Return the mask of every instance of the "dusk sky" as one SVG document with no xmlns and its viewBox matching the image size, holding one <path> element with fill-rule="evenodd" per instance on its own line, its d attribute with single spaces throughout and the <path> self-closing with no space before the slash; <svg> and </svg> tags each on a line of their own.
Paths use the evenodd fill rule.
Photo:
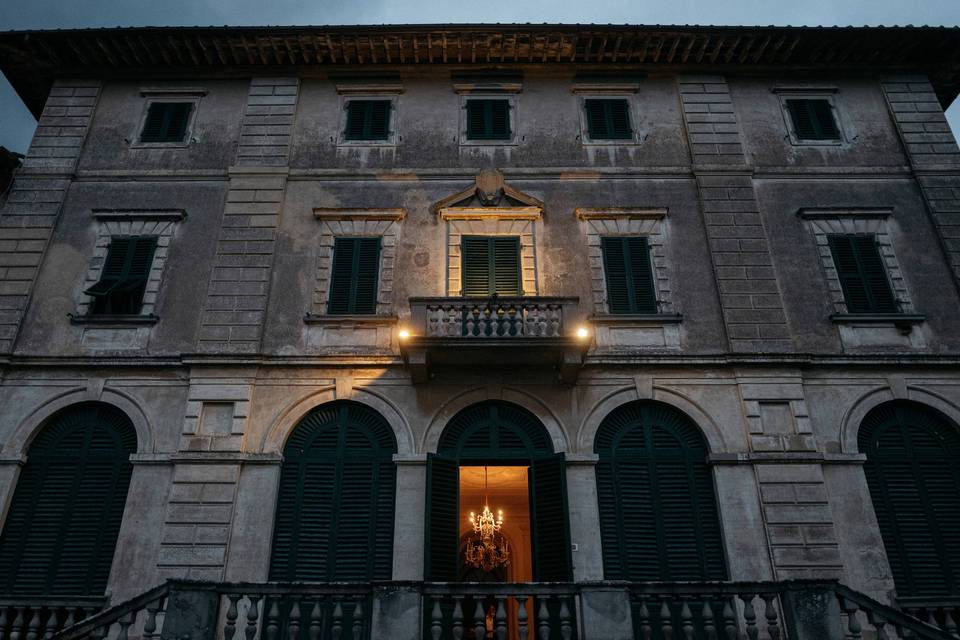
<svg viewBox="0 0 960 640">
<path fill-rule="evenodd" d="M 791 0 L 597 0 L 582 3 L 565 0 L 487 0 L 481 3 L 452 0 L 353 0 L 349 1 L 239 0 L 6 0 L 0 4 L 0 31 L 9 30 L 128 26 L 366 24 L 514 22 L 748 25 L 918 25 L 960 26 L 960 0 L 807 0 L 801 3 Z M 0 145 L 19 152 L 26 151 L 36 123 L 5 79 L 0 79 Z M 960 101 L 956 101 L 947 113 L 954 131 L 960 131 Z"/>
</svg>

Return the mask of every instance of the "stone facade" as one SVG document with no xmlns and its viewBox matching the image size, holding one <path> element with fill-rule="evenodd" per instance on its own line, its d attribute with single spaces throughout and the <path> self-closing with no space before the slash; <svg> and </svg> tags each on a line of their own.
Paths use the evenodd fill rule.
<svg viewBox="0 0 960 640">
<path fill-rule="evenodd" d="M 927 78 L 883 78 L 838 69 L 817 80 L 831 84 L 845 137 L 830 148 L 792 144 L 776 89 L 793 78 L 743 70 L 727 75 L 650 74 L 631 95 L 642 137 L 612 146 L 579 141 L 577 66 L 528 67 L 510 91 L 516 137 L 507 145 L 461 145 L 459 95 L 447 69 L 394 67 L 402 91 L 390 86 L 396 142 L 383 147 L 342 144 L 338 79 L 321 73 L 149 80 L 151 90 L 202 87 L 188 145 L 144 149 L 127 142 L 143 111 L 143 80 L 60 81 L 52 88 L 35 137 L 0 219 L 0 522 L 32 440 L 49 417 L 74 403 L 95 400 L 122 408 L 137 428 L 139 450 L 110 583 L 112 600 L 122 601 L 168 577 L 266 581 L 281 451 L 289 433 L 309 410 L 331 400 L 350 399 L 376 408 L 396 433 L 398 470 L 394 580 L 422 580 L 425 464 L 450 416 L 476 402 L 495 398 L 524 406 L 542 420 L 557 451 L 566 453 L 575 580 L 602 580 L 593 437 L 606 414 L 628 401 L 653 400 L 677 407 L 699 426 L 708 444 L 731 580 L 834 577 L 883 601 L 895 592 L 857 448 L 858 424 L 870 409 L 892 399 L 908 399 L 933 407 L 960 425 L 960 168 L 960 155 Z M 410 297 L 459 295 L 458 250 L 460 233 L 521 235 L 524 295 L 580 297 L 580 316 L 595 338 L 574 384 L 559 384 L 552 368 L 467 365 L 414 385 L 401 352 L 400 329 L 410 330 Z M 854 211 L 879 209 L 898 293 L 918 319 L 904 336 L 900 327 L 832 321 L 840 303 L 815 227 L 831 220 L 803 218 L 802 211 Z M 121 321 L 70 321 L 86 315 L 83 291 L 95 279 L 109 225 L 129 224 L 124 216 L 164 226 L 149 293 L 155 324 L 132 326 Z M 605 228 L 650 235 L 661 310 L 653 317 L 618 319 L 607 314 L 598 236 Z M 339 233 L 387 237 L 376 318 L 324 319 L 332 239 Z M 500 169 L 508 185 L 543 202 L 543 212 L 529 218 L 446 220 L 430 207 L 469 186 L 483 168 Z"/>
</svg>

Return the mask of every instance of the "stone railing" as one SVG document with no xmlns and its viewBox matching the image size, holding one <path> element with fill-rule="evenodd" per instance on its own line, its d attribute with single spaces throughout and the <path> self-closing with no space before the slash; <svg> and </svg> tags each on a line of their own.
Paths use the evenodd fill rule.
<svg viewBox="0 0 960 640">
<path fill-rule="evenodd" d="M 580 637 L 575 614 L 580 607 L 578 587 L 572 584 L 554 583 L 477 583 L 471 584 L 436 583 L 424 585 L 423 596 L 424 627 L 432 640 L 462 639 L 465 631 L 477 639 L 504 640 L 508 637 L 524 640 L 535 638 L 573 640 Z"/>
<path fill-rule="evenodd" d="M 0 598 L 0 639 L 29 638 L 46 638 L 91 616 L 102 610 L 105 603 L 105 598 L 86 598 L 44 597 L 40 596 L 31 598 Z"/>
<path fill-rule="evenodd" d="M 578 298 L 532 297 L 496 297 L 487 299 L 459 298 L 411 298 L 411 327 L 416 334 L 429 338 L 478 338 L 482 339 L 543 338 L 560 338 L 566 336 L 570 328 L 566 326 L 579 303 Z"/>
<path fill-rule="evenodd" d="M 920 619 L 949 633 L 956 637 L 960 637 L 960 602 L 960 598 L 919 598 L 898 600 L 899 609 L 913 617 Z"/>
<path fill-rule="evenodd" d="M 667 640 L 949 640 L 957 638 L 951 603 L 923 608 L 924 621 L 832 581 L 793 580 L 784 582 L 564 583 L 271 583 L 263 584 L 172 581 L 60 630 L 70 606 L 53 600 L 40 604 L 5 604 L 8 619 L 0 629 L 0 640 L 127 640 L 138 638 L 151 640 L 423 640 Z M 53 626 L 46 622 L 55 611 Z"/>
</svg>

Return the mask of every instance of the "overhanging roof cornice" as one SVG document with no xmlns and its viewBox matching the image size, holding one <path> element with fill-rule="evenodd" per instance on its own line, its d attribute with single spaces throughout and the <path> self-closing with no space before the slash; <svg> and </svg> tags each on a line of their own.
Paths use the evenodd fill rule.
<svg viewBox="0 0 960 640">
<path fill-rule="evenodd" d="M 573 64 L 651 69 L 672 67 L 729 72 L 750 69 L 785 67 L 810 70 L 917 71 L 929 74 L 943 106 L 949 104 L 960 90 L 960 27 L 730 27 L 602 25 L 558 25 L 501 24 L 495 25 L 425 25 L 242 27 L 158 27 L 0 32 L 0 68 L 35 115 L 39 114 L 54 78 L 66 76 L 180 76 L 210 73 L 263 73 L 267 69 L 350 67 L 371 69 L 400 65 L 538 65 Z"/>
</svg>

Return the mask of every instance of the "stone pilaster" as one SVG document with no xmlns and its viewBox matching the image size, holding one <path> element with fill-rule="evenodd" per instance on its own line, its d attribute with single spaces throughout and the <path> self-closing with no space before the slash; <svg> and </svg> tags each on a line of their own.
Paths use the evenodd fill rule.
<svg viewBox="0 0 960 640">
<path fill-rule="evenodd" d="M 13 184 L 4 208 L 0 213 L 0 354 L 11 352 L 29 301 L 38 272 L 72 178 L 99 97 L 100 81 L 69 80 L 55 83 L 39 120 L 38 126 L 22 167 Z"/>
<path fill-rule="evenodd" d="M 679 76 L 678 86 L 693 166 L 730 348 L 734 351 L 751 353 L 789 351 L 792 346 L 779 287 L 773 270 L 768 243 L 755 196 L 752 179 L 743 150 L 737 121 L 728 86 L 724 78 L 719 76 Z"/>
<path fill-rule="evenodd" d="M 258 352 L 266 314 L 277 227 L 285 192 L 290 141 L 298 96 L 299 82 L 297 78 L 253 78 L 251 82 L 235 166 L 230 169 L 230 181 L 219 240 L 202 316 L 198 348 L 201 352 L 224 353 L 253 353 Z"/>
<path fill-rule="evenodd" d="M 925 76 L 910 75 L 885 77 L 882 84 L 891 114 L 900 134 L 906 152 L 922 191 L 954 277 L 955 282 L 960 288 L 960 151 L 932 86 Z"/>
</svg>

